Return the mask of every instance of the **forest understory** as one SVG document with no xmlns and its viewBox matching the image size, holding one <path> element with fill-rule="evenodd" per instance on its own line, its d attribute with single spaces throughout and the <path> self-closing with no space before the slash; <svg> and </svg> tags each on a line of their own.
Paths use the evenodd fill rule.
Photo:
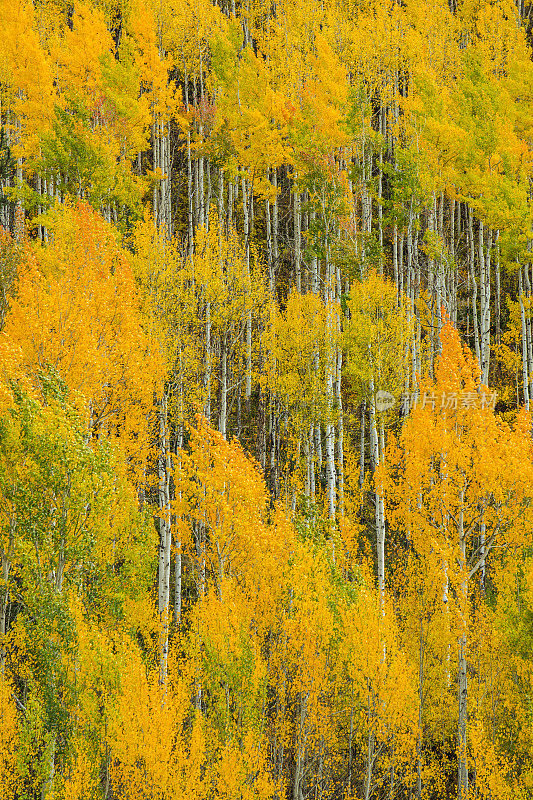
<svg viewBox="0 0 533 800">
<path fill-rule="evenodd" d="M 74 0 L 0 0 L 0 800 L 533 800 L 533 229 L 533 7 L 522 0 Z"/>
</svg>

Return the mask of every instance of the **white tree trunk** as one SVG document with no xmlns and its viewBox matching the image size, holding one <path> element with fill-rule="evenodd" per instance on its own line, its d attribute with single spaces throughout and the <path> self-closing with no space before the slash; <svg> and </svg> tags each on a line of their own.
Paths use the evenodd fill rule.
<svg viewBox="0 0 533 800">
<path fill-rule="evenodd" d="M 490 253 L 492 237 L 489 230 L 487 249 L 487 253 L 484 252 L 484 239 L 483 224 L 480 220 L 479 227 L 479 250 L 480 272 L 480 324 L 481 384 L 488 386 L 489 365 L 490 357 Z"/>
<path fill-rule="evenodd" d="M 519 266 L 519 300 L 521 316 L 522 360 L 523 393 L 525 409 L 529 411 L 529 379 L 528 364 L 527 341 L 527 337 L 525 311 L 523 297 L 523 290 L 521 269 Z"/>
<path fill-rule="evenodd" d="M 383 494 L 379 486 L 375 485 L 374 491 L 377 557 L 378 588 L 381 603 L 383 605 L 385 584 L 385 526 Z M 380 456 L 379 441 L 376 420 L 376 415 L 374 391 L 374 381 L 372 377 L 370 384 L 370 395 L 369 412 L 370 426 L 370 438 L 374 476 L 380 463 Z"/>
<path fill-rule="evenodd" d="M 221 355 L 220 358 L 220 401 L 219 424 L 219 431 L 225 439 L 226 435 L 227 419 L 227 346 L 226 335 L 222 335 L 220 342 Z"/>
<path fill-rule="evenodd" d="M 337 367 L 335 384 L 336 408 L 337 417 L 336 458 L 338 497 L 338 512 L 340 517 L 344 517 L 344 426 L 342 396 L 341 388 L 342 370 L 342 348 L 337 348 Z"/>
<path fill-rule="evenodd" d="M 41 800 L 46 800 L 49 796 L 53 797 L 54 791 L 55 764 L 56 742 L 56 738 L 53 732 L 49 741 L 46 746 L 43 758 L 45 773 L 41 789 Z"/>
<path fill-rule="evenodd" d="M 301 278 L 301 196 L 299 191 L 295 188 L 294 193 L 293 213 L 294 227 L 294 258 L 295 268 L 296 290 L 300 293 L 302 289 Z"/>
<path fill-rule="evenodd" d="M 165 684 L 167 671 L 170 588 L 171 552 L 170 493 L 170 451 L 168 437 L 168 397 L 165 391 L 160 404 L 159 413 L 159 457 L 158 461 L 159 481 L 159 530 L 160 534 L 158 580 L 158 607 L 161 623 L 161 634 L 160 683 Z"/>
<path fill-rule="evenodd" d="M 251 397 L 252 379 L 252 312 L 248 311 L 246 319 L 246 363 L 245 386 L 245 397 L 248 405 Z M 249 199 L 247 189 L 247 183 L 244 177 L 242 183 L 243 207 L 244 229 L 247 277 L 250 278 L 250 234 Z"/>
<path fill-rule="evenodd" d="M 464 529 L 463 518 L 461 510 L 458 525 L 458 535 L 460 554 L 460 561 L 459 566 L 463 576 L 461 587 L 462 615 L 462 630 L 458 642 L 458 733 L 457 737 L 458 753 L 458 800 L 467 800 L 469 791 L 468 780 L 467 741 L 467 707 L 468 693 L 467 662 L 466 658 L 467 648 L 467 627 L 466 618 L 468 598 L 468 581 L 466 549 L 466 535 Z"/>
<path fill-rule="evenodd" d="M 473 213 L 471 209 L 468 209 L 468 240 L 469 244 L 468 253 L 469 257 L 468 261 L 469 269 L 469 274 L 472 287 L 472 321 L 474 336 L 475 352 L 477 360 L 481 365 L 481 355 L 479 331 L 477 304 L 477 284 L 474 267 L 475 259 L 474 237 L 473 230 Z"/>
<path fill-rule="evenodd" d="M 211 380 L 212 358 L 211 331 L 211 305 L 209 301 L 205 304 L 205 362 L 204 385 L 206 395 L 204 409 L 204 414 L 209 424 L 211 417 Z"/>
<path fill-rule="evenodd" d="M 332 339 L 333 312 L 330 306 L 328 310 L 328 322 L 329 334 L 328 351 L 326 359 L 326 367 L 325 382 L 327 406 L 326 411 L 325 436 L 326 480 L 327 493 L 328 515 L 331 520 L 335 520 L 336 510 L 336 476 L 335 453 L 335 427 L 332 420 L 334 409 L 334 393 L 333 389 L 335 368 L 336 366 L 335 351 Z"/>
</svg>

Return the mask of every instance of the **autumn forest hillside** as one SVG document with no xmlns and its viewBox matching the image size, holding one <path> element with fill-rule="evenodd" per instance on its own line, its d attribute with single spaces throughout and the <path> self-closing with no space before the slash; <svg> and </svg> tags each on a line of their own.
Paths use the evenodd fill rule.
<svg viewBox="0 0 533 800">
<path fill-rule="evenodd" d="M 533 6 L 520 0 L 35 0 L 0 0 L 0 800 L 533 800 L 533 422 Z"/>
</svg>

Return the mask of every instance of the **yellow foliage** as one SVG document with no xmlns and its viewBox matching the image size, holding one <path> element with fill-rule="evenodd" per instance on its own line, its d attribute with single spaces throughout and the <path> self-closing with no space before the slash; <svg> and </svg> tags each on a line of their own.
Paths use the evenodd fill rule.
<svg viewBox="0 0 533 800">
<path fill-rule="evenodd" d="M 395 286 L 372 272 L 369 276 L 353 285 L 349 301 L 350 319 L 345 326 L 346 374 L 352 379 L 363 396 L 368 392 L 369 381 L 373 381 L 374 391 L 385 390 L 393 394 L 398 400 L 404 385 L 406 368 L 409 356 L 409 345 L 413 321 L 403 298 L 398 298 Z"/>
<path fill-rule="evenodd" d="M 263 384 L 281 398 L 291 417 L 291 424 L 299 431 L 324 419 L 327 412 L 326 390 L 323 374 L 331 338 L 328 326 L 328 309 L 320 297 L 312 293 L 301 294 L 293 290 L 288 297 L 284 312 L 272 305 L 269 326 L 265 329 L 264 338 L 265 347 L 270 356 L 263 373 Z M 329 314 L 338 312 L 337 304 L 332 302 L 333 310 Z"/>
<path fill-rule="evenodd" d="M 49 126 L 53 111 L 53 94 L 51 70 L 34 27 L 34 5 L 20 0 L 3 0 L 0 4 L 0 27 L 3 33 L 0 44 L 0 96 L 2 100 L 2 106 L 12 110 L 15 117 L 9 121 L 10 132 L 14 142 L 17 157 L 36 155 L 38 138 Z"/>
<path fill-rule="evenodd" d="M 52 219 L 54 238 L 49 247 L 32 251 L 28 248 L 20 272 L 17 298 L 13 302 L 1 338 L 2 350 L 7 353 L 17 348 L 20 364 L 38 390 L 41 372 L 53 366 L 88 414 L 88 430 L 106 431 L 121 437 L 126 453 L 142 459 L 148 443 L 148 418 L 153 400 L 153 392 L 161 380 L 162 374 L 159 352 L 147 338 L 142 328 L 136 288 L 126 254 L 118 245 L 110 227 L 84 204 L 58 209 Z"/>
<path fill-rule="evenodd" d="M 204 780 L 201 775 L 205 757 L 205 746 L 201 721 L 196 717 L 190 738 L 184 732 L 185 717 L 188 713 L 188 693 L 185 683 L 179 678 L 173 683 L 164 687 L 159 685 L 157 673 L 148 674 L 135 645 L 124 642 L 122 649 L 121 683 L 119 697 L 113 699 L 110 723 L 110 743 L 112 755 L 111 774 L 115 786 L 133 800 L 145 799 L 147 787 L 153 800 L 185 799 L 205 796 Z"/>
<path fill-rule="evenodd" d="M 15 771 L 16 749 L 16 733 L 17 729 L 16 708 L 13 696 L 13 688 L 11 682 L 5 673 L 5 668 L 3 665 L 0 669 L 0 794 L 0 800 L 13 800 L 16 796 L 16 778 Z M 4 643 L 0 642 L 0 651 Z"/>
</svg>

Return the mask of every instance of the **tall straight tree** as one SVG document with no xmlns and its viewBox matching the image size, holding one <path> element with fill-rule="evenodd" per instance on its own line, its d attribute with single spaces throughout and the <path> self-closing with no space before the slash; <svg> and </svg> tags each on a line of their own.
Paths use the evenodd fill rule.
<svg viewBox="0 0 533 800">
<path fill-rule="evenodd" d="M 527 413 L 522 412 L 513 428 L 498 420 L 493 411 L 493 399 L 487 390 L 478 393 L 479 365 L 461 345 L 457 332 L 449 321 L 442 330 L 442 353 L 437 364 L 435 382 L 425 381 L 421 388 L 421 399 L 405 422 L 398 441 L 391 444 L 383 472 L 389 474 L 385 481 L 392 502 L 389 516 L 394 525 L 400 525 L 422 556 L 427 548 L 438 549 L 448 567 L 447 574 L 458 595 L 460 613 L 457 631 L 458 668 L 457 789 L 460 800 L 470 797 L 468 755 L 468 629 L 473 579 L 501 547 L 525 545 L 532 535 L 531 490 L 533 476 L 533 461 L 530 441 L 524 434 L 530 425 Z"/>
</svg>

